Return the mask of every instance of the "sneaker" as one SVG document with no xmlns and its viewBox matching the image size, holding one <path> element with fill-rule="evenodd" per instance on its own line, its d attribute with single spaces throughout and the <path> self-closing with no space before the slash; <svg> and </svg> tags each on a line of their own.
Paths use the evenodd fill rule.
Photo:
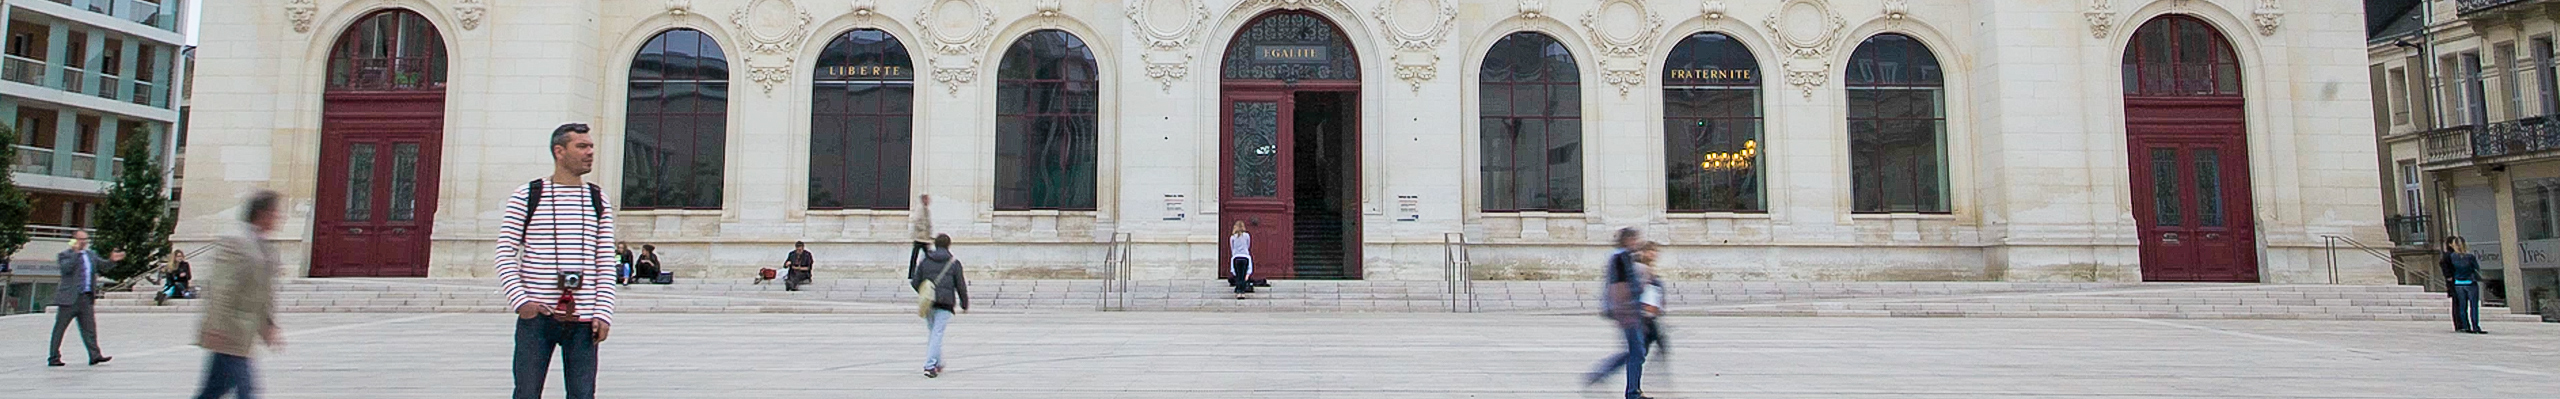
<svg viewBox="0 0 2560 399">
<path fill-rule="evenodd" d="M 941 367 L 937 366 L 932 367 L 928 367 L 923 370 L 923 375 L 929 378 L 937 378 L 941 371 Z"/>
<path fill-rule="evenodd" d="M 112 360 L 112 357 L 102 357 L 90 360 L 88 364 L 92 366 L 108 362 L 108 361 Z"/>
</svg>

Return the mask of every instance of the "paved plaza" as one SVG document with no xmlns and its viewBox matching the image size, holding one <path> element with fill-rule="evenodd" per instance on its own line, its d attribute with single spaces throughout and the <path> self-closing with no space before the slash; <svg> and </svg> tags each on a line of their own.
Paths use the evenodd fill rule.
<svg viewBox="0 0 2560 399">
<path fill-rule="evenodd" d="M 922 323 L 900 315 L 626 314 L 603 350 L 602 398 L 1600 398 L 1614 383 L 1586 390 L 1574 378 L 1617 345 L 1600 319 L 1585 315 L 1097 312 L 1038 311 L 965 314 L 950 328 L 947 375 L 935 380 L 919 376 Z M 2490 323 L 2491 336 L 2453 334 L 2443 322 L 2092 319 L 1685 317 L 1670 320 L 1676 352 L 1649 385 L 1656 396 L 1674 398 L 2006 398 L 2049 397 L 2162 398 L 2553 398 L 2560 390 L 2560 324 Z M 288 350 L 258 364 L 268 398 L 495 398 L 507 393 L 511 324 L 504 314 L 285 314 Z M 47 369 L 41 362 L 52 314 L 0 317 L 0 398 L 168 398 L 189 396 L 201 375 L 205 352 L 188 345 L 196 316 L 184 314 L 105 314 L 100 319 L 104 346 L 117 360 L 97 367 L 81 366 L 75 337 L 66 347 L 72 366 Z M 559 397 L 555 371 L 551 397 Z"/>
</svg>

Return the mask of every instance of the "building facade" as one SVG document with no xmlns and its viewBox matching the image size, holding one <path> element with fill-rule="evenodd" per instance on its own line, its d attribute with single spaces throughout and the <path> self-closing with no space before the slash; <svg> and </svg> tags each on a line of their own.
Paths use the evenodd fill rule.
<svg viewBox="0 0 2560 399">
<path fill-rule="evenodd" d="M 0 19 L 7 21 L 5 62 L 0 64 L 0 119 L 20 132 L 15 145 L 19 159 L 9 169 L 19 187 L 30 191 L 35 206 L 28 226 L 37 240 L 12 258 L 48 263 L 65 245 L 71 232 L 93 228 L 105 201 L 104 194 L 120 170 L 119 145 L 147 146 L 148 152 L 165 160 L 175 156 L 175 125 L 180 119 L 180 95 L 171 90 L 185 76 L 178 61 L 183 41 L 178 31 L 182 2 L 135 0 L 11 0 L 0 6 Z"/>
<path fill-rule="evenodd" d="M 1118 242 L 1135 279 L 1213 279 L 1235 225 L 1252 232 L 1262 277 L 1433 280 L 1449 273 L 1449 242 L 1463 238 L 1476 279 L 1594 279 L 1614 230 L 1631 225 L 1672 246 L 1665 273 L 1688 280 L 1810 280 L 2390 282 L 2393 273 L 2380 258 L 2327 258 L 2326 235 L 2384 240 L 2365 87 L 2354 2 L 2249 0 L 1954 1 L 1950 0 L 1633 1 L 1281 0 L 672 0 L 668 1 L 246 0 L 206 10 L 201 71 L 180 241 L 211 240 L 236 210 L 228 193 L 268 187 L 300 199 L 285 244 L 315 276 L 486 276 L 502 199 L 548 171 L 546 132 L 563 121 L 594 122 L 602 148 L 594 180 L 616 203 L 624 243 L 653 245 L 680 276 L 736 277 L 778 264 L 793 241 L 809 241 L 822 276 L 898 276 L 905 258 L 909 215 L 918 194 L 933 194 L 934 224 L 972 265 L 1009 278 L 1094 278 Z"/>
<path fill-rule="evenodd" d="M 2461 236 L 2483 260 L 2484 298 L 2523 314 L 2547 307 L 2560 285 L 2560 226 L 2560 150 L 2560 125 L 2546 123 L 2560 108 L 2560 75 L 2555 75 L 2554 37 L 2560 33 L 2560 2 L 2511 0 L 2495 1 L 2391 1 L 2390 7 L 2373 12 L 2392 16 L 2374 21 L 2375 30 L 2368 44 L 2374 95 L 2375 129 L 2382 144 L 2382 184 L 2395 249 L 2401 262 L 2432 276 L 2437 253 L 2448 237 Z"/>
</svg>

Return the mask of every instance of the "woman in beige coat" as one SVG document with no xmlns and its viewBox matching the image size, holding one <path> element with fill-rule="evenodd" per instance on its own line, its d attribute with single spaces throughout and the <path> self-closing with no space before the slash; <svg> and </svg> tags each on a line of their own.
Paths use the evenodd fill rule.
<svg viewBox="0 0 2560 399">
<path fill-rule="evenodd" d="M 214 263 L 209 280 L 216 291 L 208 292 L 198 345 L 211 352 L 204 382 L 197 397 L 201 399 L 217 398 L 230 393 L 244 399 L 254 396 L 255 384 L 248 359 L 254 355 L 257 344 L 262 341 L 272 350 L 281 350 L 281 333 L 274 322 L 273 288 L 278 254 L 265 238 L 282 219 L 278 194 L 262 190 L 251 195 L 243 213 L 246 223 L 235 233 L 226 235 L 215 242 Z"/>
</svg>

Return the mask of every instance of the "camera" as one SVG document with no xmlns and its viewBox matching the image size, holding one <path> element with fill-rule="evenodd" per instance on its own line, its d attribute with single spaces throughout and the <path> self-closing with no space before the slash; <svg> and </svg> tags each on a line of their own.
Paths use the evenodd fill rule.
<svg viewBox="0 0 2560 399">
<path fill-rule="evenodd" d="M 576 291 L 580 287 L 582 287 L 582 273 L 574 272 L 566 272 L 560 278 L 560 288 L 563 293 L 572 292 Z"/>
</svg>

